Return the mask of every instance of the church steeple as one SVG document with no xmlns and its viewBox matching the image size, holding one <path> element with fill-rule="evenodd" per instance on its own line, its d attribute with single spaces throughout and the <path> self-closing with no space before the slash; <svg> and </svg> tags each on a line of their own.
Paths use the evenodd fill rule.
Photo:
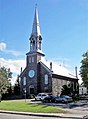
<svg viewBox="0 0 88 119">
<path fill-rule="evenodd" d="M 41 43 L 42 45 L 41 41 L 42 39 L 40 31 L 40 27 L 38 17 L 38 9 L 36 5 L 35 10 L 35 14 L 32 28 L 32 31 L 30 39 L 30 52 L 41 52 Z"/>
<path fill-rule="evenodd" d="M 38 17 L 38 9 L 36 4 L 35 13 L 34 20 L 32 30 L 32 35 L 38 36 L 41 35 L 40 30 L 39 22 Z"/>
</svg>

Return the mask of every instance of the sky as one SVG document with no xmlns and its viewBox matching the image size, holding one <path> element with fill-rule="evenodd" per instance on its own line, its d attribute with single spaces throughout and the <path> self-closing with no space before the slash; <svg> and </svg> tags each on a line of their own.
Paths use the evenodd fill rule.
<svg viewBox="0 0 88 119">
<path fill-rule="evenodd" d="M 84 52 L 88 51 L 88 0 L 0 0 L 0 66 L 4 66 L 8 68 L 10 67 L 11 71 L 13 72 L 13 76 L 12 83 L 14 83 L 17 76 L 20 72 L 21 67 L 25 68 L 26 60 L 26 55 L 25 55 L 30 49 L 29 39 L 32 31 L 32 27 L 34 16 L 35 10 L 35 6 L 37 3 L 38 8 L 38 12 L 39 18 L 40 28 L 42 36 L 42 49 L 46 56 L 47 61 L 48 60 L 52 60 L 59 63 L 73 72 L 76 65 L 78 68 L 78 75 L 80 68 L 81 64 L 80 63 L 83 58 L 82 56 Z"/>
</svg>

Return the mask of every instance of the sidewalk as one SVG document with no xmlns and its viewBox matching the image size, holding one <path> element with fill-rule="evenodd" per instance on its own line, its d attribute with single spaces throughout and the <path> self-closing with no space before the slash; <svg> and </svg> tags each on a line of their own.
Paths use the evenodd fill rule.
<svg viewBox="0 0 88 119">
<path fill-rule="evenodd" d="M 68 118 L 73 119 L 84 119 L 86 118 L 82 118 L 87 115 L 83 114 L 78 115 L 80 114 L 68 113 L 63 113 L 65 114 L 61 113 L 38 113 L 24 112 L 10 111 L 0 110 L 0 113 L 12 114 L 21 115 L 36 116 L 45 117 L 54 117 L 61 118 L 65 118 L 70 119 Z"/>
</svg>

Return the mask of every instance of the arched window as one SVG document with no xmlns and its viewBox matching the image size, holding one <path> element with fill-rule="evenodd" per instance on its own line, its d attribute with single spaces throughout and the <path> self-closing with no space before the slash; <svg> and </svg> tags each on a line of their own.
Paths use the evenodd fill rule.
<svg viewBox="0 0 88 119">
<path fill-rule="evenodd" d="M 46 85 L 47 83 L 48 85 L 48 75 L 46 74 L 44 78 L 46 78 L 44 80 Z"/>
<path fill-rule="evenodd" d="M 32 48 L 32 41 L 30 43 Z"/>
<path fill-rule="evenodd" d="M 31 63 L 31 57 L 29 57 L 29 63 Z"/>
<path fill-rule="evenodd" d="M 35 41 L 33 39 L 33 51 L 35 48 Z"/>
<path fill-rule="evenodd" d="M 34 57 L 32 57 L 32 63 L 34 63 Z"/>
<path fill-rule="evenodd" d="M 26 77 L 24 77 L 23 80 L 23 84 L 25 87 L 26 83 Z"/>
</svg>

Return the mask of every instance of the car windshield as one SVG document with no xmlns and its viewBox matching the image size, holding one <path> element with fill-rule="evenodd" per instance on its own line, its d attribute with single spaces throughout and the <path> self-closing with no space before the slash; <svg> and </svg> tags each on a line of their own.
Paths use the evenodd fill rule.
<svg viewBox="0 0 88 119">
<path fill-rule="evenodd" d="M 41 94 L 36 95 L 39 96 L 41 96 Z"/>
<path fill-rule="evenodd" d="M 63 98 L 71 98 L 68 96 L 60 96 Z"/>
<path fill-rule="evenodd" d="M 55 96 L 56 98 L 60 98 L 60 96 Z"/>
<path fill-rule="evenodd" d="M 46 96 L 44 93 L 42 96 Z"/>
</svg>

